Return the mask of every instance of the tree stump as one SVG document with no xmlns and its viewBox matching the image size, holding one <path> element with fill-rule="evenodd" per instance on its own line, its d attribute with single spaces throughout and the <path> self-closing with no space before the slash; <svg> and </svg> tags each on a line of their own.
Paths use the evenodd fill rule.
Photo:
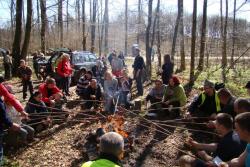
<svg viewBox="0 0 250 167">
<path fill-rule="evenodd" d="M 138 110 L 141 111 L 142 103 L 141 99 L 135 99 L 134 102 L 134 110 Z"/>
</svg>

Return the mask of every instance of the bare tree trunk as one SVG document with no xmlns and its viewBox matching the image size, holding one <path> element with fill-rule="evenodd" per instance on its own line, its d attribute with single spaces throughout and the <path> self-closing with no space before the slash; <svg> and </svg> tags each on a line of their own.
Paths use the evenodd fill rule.
<svg viewBox="0 0 250 167">
<path fill-rule="evenodd" d="M 206 32 L 207 16 L 207 0 L 204 0 L 203 7 L 203 16 L 202 23 L 201 34 L 200 53 L 200 57 L 199 61 L 198 68 L 199 71 L 203 71 L 204 65 L 204 57 L 205 53 L 206 37 Z"/>
<path fill-rule="evenodd" d="M 180 29 L 179 27 L 180 33 L 180 48 L 181 60 L 180 71 L 184 71 L 186 66 L 185 63 L 185 41 L 184 32 L 183 17 L 183 0 L 178 0 L 180 11 Z"/>
<path fill-rule="evenodd" d="M 32 17 L 33 11 L 32 0 L 27 0 L 27 15 L 26 22 L 25 37 L 21 53 L 21 57 L 24 59 L 26 59 L 26 58 L 28 51 L 30 39 L 31 30 L 32 26 Z"/>
<path fill-rule="evenodd" d="M 66 3 L 66 28 L 67 34 L 68 36 L 69 28 L 69 10 L 68 12 L 69 6 L 69 0 L 67 0 Z M 79 1 L 78 3 L 80 3 Z"/>
<path fill-rule="evenodd" d="M 162 58 L 161 53 L 161 43 L 160 28 L 160 0 L 158 0 L 157 5 L 157 13 L 156 11 L 157 15 L 156 13 L 157 19 L 157 47 L 158 59 L 158 63 L 159 67 L 161 67 L 161 63 L 162 65 L 161 60 L 162 59 L 161 56 Z"/>
<path fill-rule="evenodd" d="M 91 52 L 93 53 L 95 50 L 95 34 L 96 24 L 95 26 L 96 22 L 96 18 L 97 6 L 97 0 L 93 0 L 93 12 L 92 16 L 91 31 Z"/>
<path fill-rule="evenodd" d="M 37 21 L 38 25 L 40 25 L 40 11 L 39 4 L 39 0 L 37 0 L 36 6 L 37 10 L 36 8 L 37 12 L 36 10 L 37 14 Z M 39 28 L 39 26 L 37 27 Z"/>
<path fill-rule="evenodd" d="M 12 48 L 13 60 L 13 74 L 16 74 L 17 70 L 18 67 L 22 58 L 20 52 L 20 48 L 22 33 L 22 12 L 23 4 L 23 0 L 16 0 L 16 26 L 14 39 Z"/>
<path fill-rule="evenodd" d="M 62 0 L 58 0 L 58 24 L 59 32 L 58 30 L 59 36 L 59 42 L 61 47 L 63 47 L 63 5 Z"/>
<path fill-rule="evenodd" d="M 140 36 L 141 26 L 140 28 L 141 24 L 141 0 L 138 0 L 138 26 L 137 39 L 137 43 L 138 45 L 140 40 Z"/>
<path fill-rule="evenodd" d="M 14 0 L 11 0 L 10 8 L 11 16 L 11 36 L 13 39 L 14 33 L 14 14 L 15 16 L 14 11 L 15 11 L 14 6 Z"/>
<path fill-rule="evenodd" d="M 226 82 L 226 74 L 225 69 L 227 65 L 227 34 L 228 18 L 228 0 L 225 1 L 226 5 L 226 9 L 225 14 L 226 12 L 224 27 L 223 36 L 222 55 L 222 67 L 223 69 L 222 74 L 223 82 Z"/>
<path fill-rule="evenodd" d="M 101 0 L 100 3 L 100 9 L 98 6 L 98 11 L 101 11 L 99 12 L 98 13 L 98 30 L 99 46 L 99 56 L 103 55 L 102 54 L 103 42 L 103 33 L 104 29 L 103 20 L 103 1 Z M 101 22 L 101 26 L 100 24 Z"/>
<path fill-rule="evenodd" d="M 80 16 L 80 1 L 78 0 L 76 0 L 76 7 L 77 21 L 77 32 L 80 32 L 80 19 L 81 21 Z"/>
<path fill-rule="evenodd" d="M 128 0 L 125 0 L 125 50 L 124 55 L 127 56 L 127 52 L 128 38 Z"/>
<path fill-rule="evenodd" d="M 109 19 L 108 4 L 108 0 L 105 0 L 105 6 L 104 21 L 105 33 L 104 37 L 105 35 L 104 42 L 105 53 L 108 53 L 109 48 L 108 47 L 108 39 L 109 25 Z"/>
<path fill-rule="evenodd" d="M 86 19 L 85 12 L 85 0 L 82 0 L 82 45 L 84 52 L 86 49 L 86 37 L 85 30 L 86 28 L 85 29 L 86 25 L 86 21 L 85 17 Z"/>
<path fill-rule="evenodd" d="M 231 60 L 230 64 L 231 68 L 234 68 L 234 61 L 235 47 L 236 33 L 236 0 L 234 0 L 234 7 L 233 22 L 233 30 L 232 45 L 232 49 Z"/>
<path fill-rule="evenodd" d="M 196 39 L 197 17 L 197 0 L 194 0 L 193 3 L 193 12 L 192 29 L 192 36 L 191 49 L 191 53 L 190 58 L 191 56 L 190 69 L 190 78 L 189 85 L 191 85 L 191 87 L 194 83 L 194 72 L 195 66 L 194 68 L 195 60 L 195 51 Z"/>
<path fill-rule="evenodd" d="M 45 22 L 47 22 L 46 9 L 46 0 L 40 0 L 41 17 L 41 49 L 42 53 L 44 53 L 45 55 L 46 51 L 46 27 L 47 23 Z"/>
<path fill-rule="evenodd" d="M 153 0 L 149 0 L 148 3 L 148 24 L 146 30 L 146 60 L 147 72 L 149 76 L 149 79 L 151 79 L 151 57 L 150 42 L 150 33 L 152 18 L 152 6 Z"/>
<path fill-rule="evenodd" d="M 171 58 L 174 63 L 175 52 L 177 52 L 175 50 L 177 37 L 179 24 L 180 20 L 180 6 L 179 8 L 180 3 L 178 3 L 178 13 L 177 18 L 175 24 L 174 32 L 172 44 L 171 54 Z"/>
</svg>

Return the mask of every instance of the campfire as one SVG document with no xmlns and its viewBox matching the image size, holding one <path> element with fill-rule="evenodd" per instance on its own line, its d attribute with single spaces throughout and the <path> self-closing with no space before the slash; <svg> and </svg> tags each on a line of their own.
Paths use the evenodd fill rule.
<svg viewBox="0 0 250 167">
<path fill-rule="evenodd" d="M 101 123 L 100 127 L 96 129 L 96 131 L 89 134 L 87 138 L 89 144 L 91 148 L 87 150 L 90 156 L 91 157 L 97 157 L 98 153 L 99 140 L 102 135 L 108 132 L 115 132 L 121 135 L 124 139 L 125 145 L 124 150 L 125 148 L 125 155 L 129 153 L 129 152 L 133 147 L 134 139 L 132 135 L 130 135 L 130 133 L 125 130 L 124 131 L 124 126 L 126 123 L 126 122 L 123 116 L 119 115 L 111 115 L 113 116 L 108 116 L 105 122 Z M 96 155 L 93 155 L 94 154 Z"/>
</svg>

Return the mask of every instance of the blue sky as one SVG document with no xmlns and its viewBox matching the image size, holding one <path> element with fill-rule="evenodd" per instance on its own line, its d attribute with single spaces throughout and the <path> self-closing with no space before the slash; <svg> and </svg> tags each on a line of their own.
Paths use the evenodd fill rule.
<svg viewBox="0 0 250 167">
<path fill-rule="evenodd" d="M 4 26 L 10 19 L 10 17 L 9 6 L 10 0 L 0 0 L 0 26 Z M 111 19 L 115 17 L 118 13 L 122 13 L 124 10 L 125 0 L 109 0 L 109 5 L 110 15 Z M 161 0 L 161 9 L 165 11 L 175 12 L 177 9 L 177 0 Z M 208 0 L 208 15 L 219 15 L 220 7 L 220 0 Z M 241 8 L 237 13 L 237 17 L 240 18 L 247 19 L 250 23 L 250 2 L 249 2 Z M 184 0 L 184 10 L 189 13 L 192 13 L 193 5 L 193 1 L 191 0 Z M 137 6 L 138 0 L 128 0 L 129 10 L 130 12 L 137 11 Z M 233 0 L 229 0 L 229 16 L 233 17 Z M 198 14 L 202 14 L 203 0 L 198 0 Z M 75 10 L 74 8 L 75 0 L 70 0 L 70 6 L 72 6 L 70 10 L 71 15 L 75 16 L 74 12 Z M 55 14 L 55 11 L 57 11 L 56 7 L 52 8 L 48 11 L 48 16 L 51 16 Z M 146 12 L 147 8 L 147 2 L 146 0 L 142 0 L 143 6 L 143 8 Z M 53 0 L 46 0 L 48 1 L 48 5 L 54 4 L 57 1 Z M 237 0 L 237 6 L 241 5 L 245 0 Z M 87 8 L 86 12 L 88 13 L 89 12 L 88 8 L 89 2 L 91 0 L 86 0 Z M 154 8 L 156 5 L 157 0 L 154 0 Z M 33 3 L 36 3 L 36 0 L 34 0 Z M 102 0 L 103 2 L 104 4 L 104 0 Z M 225 2 L 225 0 L 222 1 Z M 64 10 L 65 13 L 65 8 Z M 64 6 L 65 7 L 65 3 Z"/>
</svg>

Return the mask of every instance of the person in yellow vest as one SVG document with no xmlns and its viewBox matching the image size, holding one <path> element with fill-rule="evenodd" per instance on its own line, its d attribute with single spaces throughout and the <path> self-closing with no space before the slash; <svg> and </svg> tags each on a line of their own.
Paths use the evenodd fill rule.
<svg viewBox="0 0 250 167">
<path fill-rule="evenodd" d="M 194 98 L 193 102 L 191 104 L 188 109 L 188 115 L 199 117 L 212 117 L 214 118 L 218 112 L 219 113 L 221 111 L 221 107 L 220 100 L 216 91 L 214 88 L 215 84 L 213 82 L 206 79 L 204 82 L 203 89 L 204 90 L 198 97 Z"/>
<path fill-rule="evenodd" d="M 100 137 L 100 153 L 99 157 L 95 160 L 93 161 L 89 161 L 83 164 L 82 167 L 121 167 L 120 161 L 123 157 L 124 149 L 124 141 L 123 137 L 119 134 L 115 132 L 109 132 Z"/>
</svg>

